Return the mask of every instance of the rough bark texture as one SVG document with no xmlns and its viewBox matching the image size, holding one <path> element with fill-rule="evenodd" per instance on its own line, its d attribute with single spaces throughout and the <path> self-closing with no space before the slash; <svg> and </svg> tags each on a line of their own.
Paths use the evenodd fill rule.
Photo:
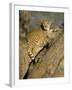
<svg viewBox="0 0 72 90">
<path fill-rule="evenodd" d="M 20 40 L 19 45 L 19 78 L 22 79 L 23 79 L 23 78 L 27 71 L 29 66 L 29 64 L 31 61 L 31 60 L 28 55 L 27 50 L 27 43 L 24 41 Z"/>
<path fill-rule="evenodd" d="M 35 60 L 38 59 L 37 62 L 38 63 L 33 64 L 28 55 L 27 50 L 27 45 L 23 42 L 25 41 L 22 41 L 23 43 L 20 42 L 20 52 L 19 50 L 20 54 L 20 71 L 19 69 L 20 73 L 20 79 L 22 79 L 25 75 L 27 79 L 28 78 L 42 78 L 57 77 L 63 77 L 64 75 L 64 35 L 63 30 L 58 30 L 60 31 L 56 32 L 52 35 L 51 42 L 49 42 L 49 44 L 48 48 L 44 48 L 38 55 Z"/>
<path fill-rule="evenodd" d="M 58 35 L 55 35 L 55 37 L 51 43 L 52 43 L 52 44 L 48 50 L 47 49 L 46 54 L 41 57 L 38 63 L 34 65 L 32 70 L 30 70 L 30 72 L 28 76 L 28 78 L 39 78 L 54 77 L 63 77 L 64 75 L 64 37 L 63 32 L 59 32 L 61 33 L 58 33 Z M 42 50 L 41 54 L 43 52 Z"/>
</svg>

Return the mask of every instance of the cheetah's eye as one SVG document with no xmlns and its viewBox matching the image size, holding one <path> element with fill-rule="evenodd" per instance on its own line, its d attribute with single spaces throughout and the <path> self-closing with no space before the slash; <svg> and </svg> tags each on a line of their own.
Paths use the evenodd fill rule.
<svg viewBox="0 0 72 90">
<path fill-rule="evenodd" d="M 48 22 L 47 23 L 48 25 Z"/>
<path fill-rule="evenodd" d="M 48 26 L 43 26 L 46 27 Z"/>
</svg>

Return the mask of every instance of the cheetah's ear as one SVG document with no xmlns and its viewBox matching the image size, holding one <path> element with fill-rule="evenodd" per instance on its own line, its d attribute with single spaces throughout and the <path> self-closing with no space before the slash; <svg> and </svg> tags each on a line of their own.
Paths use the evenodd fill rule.
<svg viewBox="0 0 72 90">
<path fill-rule="evenodd" d="M 44 30 L 43 21 L 45 20 L 41 20 L 41 26 L 42 30 Z"/>
<path fill-rule="evenodd" d="M 42 21 L 41 23 L 41 27 L 44 31 L 44 27 Z"/>
</svg>

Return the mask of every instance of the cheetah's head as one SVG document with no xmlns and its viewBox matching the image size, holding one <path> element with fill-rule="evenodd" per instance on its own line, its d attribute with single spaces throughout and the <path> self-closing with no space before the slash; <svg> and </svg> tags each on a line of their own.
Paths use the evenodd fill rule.
<svg viewBox="0 0 72 90">
<path fill-rule="evenodd" d="M 48 20 L 43 20 L 41 24 L 42 29 L 46 31 L 49 31 L 50 27 Z"/>
</svg>

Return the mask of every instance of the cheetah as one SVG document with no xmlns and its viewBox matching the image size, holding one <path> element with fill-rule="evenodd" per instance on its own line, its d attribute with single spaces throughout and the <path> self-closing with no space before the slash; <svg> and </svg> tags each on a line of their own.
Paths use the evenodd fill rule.
<svg viewBox="0 0 72 90">
<path fill-rule="evenodd" d="M 41 24 L 41 27 L 37 29 L 32 31 L 33 32 L 29 32 L 27 36 L 28 44 L 28 53 L 30 57 L 32 60 L 35 59 L 36 55 L 40 52 L 40 49 L 41 51 L 46 44 L 47 46 L 47 44 L 50 39 L 48 35 L 48 32 L 52 32 L 50 29 L 49 21 L 47 20 L 43 20 Z"/>
</svg>

